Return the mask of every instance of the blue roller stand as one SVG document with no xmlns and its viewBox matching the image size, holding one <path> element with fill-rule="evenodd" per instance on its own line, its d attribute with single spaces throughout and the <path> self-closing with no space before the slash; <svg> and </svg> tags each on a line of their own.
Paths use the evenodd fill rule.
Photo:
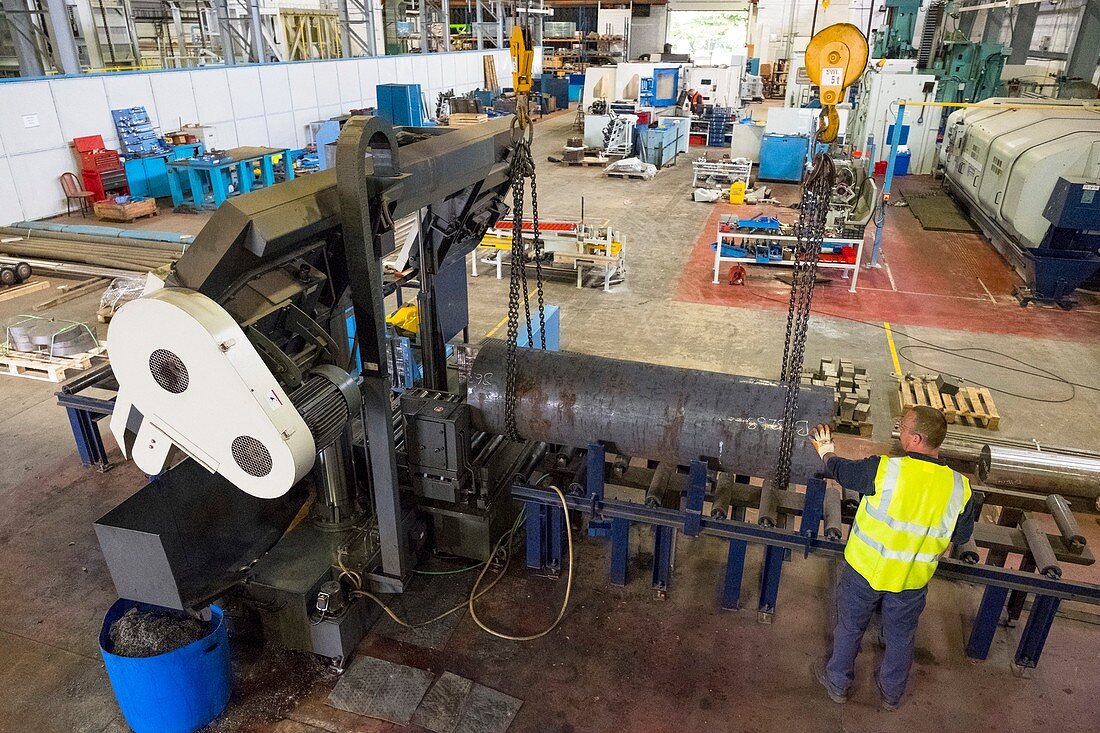
<svg viewBox="0 0 1100 733">
<path fill-rule="evenodd" d="M 223 711 L 230 697 L 230 672 L 228 636 L 221 609 L 216 606 L 209 607 L 212 614 L 208 636 L 170 652 L 150 657 L 124 657 L 113 654 L 109 631 L 112 624 L 132 608 L 147 611 L 164 610 L 157 607 L 120 598 L 105 615 L 100 637 L 101 654 L 118 703 L 129 726 L 137 733 L 189 733 L 208 724 Z"/>
</svg>

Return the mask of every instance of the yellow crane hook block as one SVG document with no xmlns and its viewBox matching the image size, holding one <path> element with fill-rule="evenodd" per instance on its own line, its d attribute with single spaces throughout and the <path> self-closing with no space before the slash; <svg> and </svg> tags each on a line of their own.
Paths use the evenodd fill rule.
<svg viewBox="0 0 1100 733">
<path fill-rule="evenodd" d="M 517 24 L 513 26 L 509 44 L 510 54 L 514 63 L 513 80 L 513 89 L 517 95 L 531 92 L 533 84 L 533 60 L 534 52 L 530 40 L 530 35 L 528 30 Z"/>
<path fill-rule="evenodd" d="M 814 35 L 807 46 L 805 53 L 806 72 L 812 82 L 818 86 L 822 108 L 819 141 L 830 142 L 836 138 L 839 126 L 835 105 L 843 101 L 843 91 L 863 75 L 867 63 L 869 52 L 867 40 L 858 27 L 848 23 L 843 23 L 826 27 Z"/>
</svg>

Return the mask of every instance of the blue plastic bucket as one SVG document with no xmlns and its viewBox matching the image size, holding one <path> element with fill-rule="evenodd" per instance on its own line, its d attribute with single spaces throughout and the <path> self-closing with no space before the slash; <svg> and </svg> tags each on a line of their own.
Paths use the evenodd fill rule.
<svg viewBox="0 0 1100 733">
<path fill-rule="evenodd" d="M 125 657 L 113 654 L 109 631 L 113 622 L 134 607 L 144 612 L 164 609 L 120 598 L 105 615 L 100 637 L 101 654 L 117 700 L 127 722 L 135 733 L 189 733 L 209 723 L 223 711 L 230 697 L 230 672 L 228 636 L 221 609 L 212 605 L 209 633 L 203 638 L 167 653 L 145 658 Z"/>
</svg>

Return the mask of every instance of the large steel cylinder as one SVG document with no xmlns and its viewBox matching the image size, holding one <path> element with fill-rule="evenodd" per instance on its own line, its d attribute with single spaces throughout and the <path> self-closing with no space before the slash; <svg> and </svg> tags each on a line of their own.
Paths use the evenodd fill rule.
<svg viewBox="0 0 1100 733">
<path fill-rule="evenodd" d="M 978 476 L 986 485 L 1093 499 L 1100 497 L 1100 459 L 1081 455 L 988 445 L 982 449 L 978 463 Z"/>
<path fill-rule="evenodd" d="M 564 352 L 517 349 L 515 425 L 521 438 L 578 447 L 602 440 L 610 451 L 683 465 L 699 457 L 714 459 L 726 472 L 770 478 L 776 468 L 786 390 L 780 383 L 761 379 Z M 468 402 L 473 408 L 477 428 L 499 434 L 505 434 L 506 345 L 500 341 L 483 344 L 471 368 L 468 384 Z M 808 438 L 813 425 L 831 420 L 834 407 L 833 391 L 820 387 L 801 386 L 790 481 L 801 484 L 824 468 Z"/>
</svg>

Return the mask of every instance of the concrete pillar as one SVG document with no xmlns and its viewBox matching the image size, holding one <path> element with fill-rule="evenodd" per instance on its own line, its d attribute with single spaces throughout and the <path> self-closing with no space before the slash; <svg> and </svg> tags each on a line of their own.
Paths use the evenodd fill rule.
<svg viewBox="0 0 1100 733">
<path fill-rule="evenodd" d="M 47 0 L 47 8 L 49 19 L 51 39 L 58 68 L 64 74 L 79 74 L 81 70 L 76 42 L 70 22 L 67 5 L 64 0 Z"/>
<path fill-rule="evenodd" d="M 35 41 L 34 27 L 26 0 L 3 0 L 2 5 L 11 33 L 12 41 L 19 66 L 20 76 L 27 77 L 41 76 L 45 75 L 45 69 Z"/>
<path fill-rule="evenodd" d="M 232 66 L 236 64 L 232 32 L 228 11 L 227 0 L 213 0 L 213 5 L 217 19 L 219 43 L 225 65 Z"/>
<path fill-rule="evenodd" d="M 259 0 L 249 0 L 248 6 L 251 42 L 250 56 L 250 60 L 257 63 L 261 63 L 266 61 L 264 50 L 265 46 L 263 37 L 262 20 L 260 12 L 260 5 Z"/>
<path fill-rule="evenodd" d="M 482 7 L 482 0 L 474 0 L 475 4 L 475 22 L 476 24 L 475 29 L 476 41 L 478 50 L 483 50 L 484 46 L 484 41 L 482 29 L 483 16 Z"/>
<path fill-rule="evenodd" d="M 337 5 L 340 26 L 339 31 L 340 35 L 341 53 L 342 57 L 349 58 L 353 56 L 352 47 L 352 41 L 350 27 L 350 20 L 348 8 L 348 0 L 338 0 Z"/>
<path fill-rule="evenodd" d="M 1076 37 L 1072 44 L 1066 67 L 1066 76 L 1070 78 L 1080 78 L 1091 82 L 1097 70 L 1098 58 L 1100 58 L 1100 0 L 1088 0 L 1083 10 L 1081 21 L 1078 25 Z"/>
<path fill-rule="evenodd" d="M 429 44 L 429 30 L 430 14 L 426 0 L 419 0 L 419 12 L 418 16 L 419 22 L 420 48 L 420 53 L 427 53 L 430 51 Z"/>
<path fill-rule="evenodd" d="M 970 38 L 975 25 L 975 20 L 979 11 L 972 11 L 970 12 L 963 12 L 959 14 L 959 23 L 958 30 L 968 38 Z"/>
<path fill-rule="evenodd" d="M 1005 12 L 1005 8 L 991 8 L 987 14 L 986 21 L 981 40 L 984 42 L 996 42 L 1000 40 Z"/>
<path fill-rule="evenodd" d="M 501 0 L 496 0 L 494 7 L 494 12 L 496 19 L 496 48 L 504 48 L 504 15 L 503 4 Z"/>
<path fill-rule="evenodd" d="M 443 18 L 443 51 L 447 52 L 451 51 L 450 12 L 449 0 L 441 0 L 441 11 Z"/>
<path fill-rule="evenodd" d="M 1025 64 L 1028 56 L 1039 11 L 1039 3 L 1019 4 L 1016 9 L 1015 21 L 1012 27 L 1011 53 L 1006 62 L 1008 64 Z"/>
</svg>

